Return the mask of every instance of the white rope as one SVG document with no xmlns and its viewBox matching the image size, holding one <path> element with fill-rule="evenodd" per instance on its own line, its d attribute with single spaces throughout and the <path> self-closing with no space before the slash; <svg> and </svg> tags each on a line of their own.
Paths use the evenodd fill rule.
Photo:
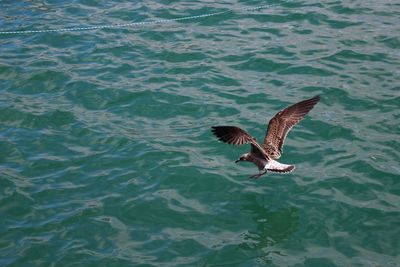
<svg viewBox="0 0 400 267">
<path fill-rule="evenodd" d="M 156 24 L 161 24 L 175 22 L 187 20 L 191 20 L 208 17 L 215 16 L 236 11 L 245 11 L 249 12 L 272 7 L 280 4 L 270 4 L 268 5 L 262 5 L 250 8 L 244 8 L 233 10 L 229 10 L 218 12 L 208 13 L 199 15 L 183 17 L 171 19 L 164 19 L 130 23 L 118 24 L 103 25 L 97 26 L 77 27 L 65 28 L 52 29 L 34 30 L 26 30 L 4 31 L 0 31 L 0 35 L 25 34 L 46 33 L 61 32 L 84 31 L 96 30 L 105 29 L 118 29 L 139 26 L 151 25 Z"/>
</svg>

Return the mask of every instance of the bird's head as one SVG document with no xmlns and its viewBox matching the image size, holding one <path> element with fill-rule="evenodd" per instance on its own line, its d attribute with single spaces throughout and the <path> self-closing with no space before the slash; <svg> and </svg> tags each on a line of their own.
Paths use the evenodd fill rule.
<svg viewBox="0 0 400 267">
<path fill-rule="evenodd" d="M 234 162 L 237 163 L 241 161 L 249 161 L 249 158 L 250 154 L 248 153 L 244 153 L 246 154 L 242 154 L 239 159 Z"/>
</svg>

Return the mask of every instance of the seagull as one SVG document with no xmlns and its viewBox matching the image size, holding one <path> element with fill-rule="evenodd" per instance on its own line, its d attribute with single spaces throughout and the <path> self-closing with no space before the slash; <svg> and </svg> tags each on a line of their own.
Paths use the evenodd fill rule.
<svg viewBox="0 0 400 267">
<path fill-rule="evenodd" d="M 286 137 L 289 131 L 304 118 L 307 113 L 319 102 L 320 98 L 318 95 L 314 97 L 294 104 L 278 112 L 269 122 L 267 132 L 264 139 L 264 143 L 261 145 L 257 142 L 255 138 L 239 127 L 233 126 L 213 126 L 212 131 L 219 140 L 234 145 L 251 144 L 251 151 L 248 153 L 242 154 L 239 159 L 234 162 L 246 161 L 254 163 L 259 168 L 259 173 L 249 177 L 256 179 L 267 173 L 267 171 L 282 173 L 289 173 L 293 171 L 295 167 L 294 165 L 282 164 L 275 160 L 279 159 L 282 153 L 282 148 Z"/>
</svg>

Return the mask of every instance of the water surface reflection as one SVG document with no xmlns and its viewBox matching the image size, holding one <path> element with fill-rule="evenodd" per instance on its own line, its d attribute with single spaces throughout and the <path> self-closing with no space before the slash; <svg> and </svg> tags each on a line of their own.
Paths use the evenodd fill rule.
<svg viewBox="0 0 400 267">
<path fill-rule="evenodd" d="M 282 254 L 276 249 L 271 249 L 276 245 L 290 239 L 291 235 L 295 232 L 298 227 L 299 223 L 298 209 L 292 206 L 287 206 L 274 208 L 268 201 L 268 197 L 253 195 L 248 195 L 242 209 L 242 213 L 247 213 L 251 216 L 255 223 L 255 228 L 249 230 L 245 235 L 245 242 L 240 245 L 241 248 L 245 250 L 252 250 L 257 252 L 258 261 L 260 260 L 264 262 L 268 261 L 270 253 L 275 253 Z"/>
</svg>

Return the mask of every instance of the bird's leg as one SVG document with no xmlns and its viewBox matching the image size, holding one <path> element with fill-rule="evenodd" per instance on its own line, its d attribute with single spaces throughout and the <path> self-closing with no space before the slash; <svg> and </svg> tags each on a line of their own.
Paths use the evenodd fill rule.
<svg viewBox="0 0 400 267">
<path fill-rule="evenodd" d="M 257 179 L 263 175 L 267 173 L 266 169 L 265 171 L 261 172 L 260 172 L 257 174 L 250 176 L 249 178 L 253 179 Z"/>
</svg>

